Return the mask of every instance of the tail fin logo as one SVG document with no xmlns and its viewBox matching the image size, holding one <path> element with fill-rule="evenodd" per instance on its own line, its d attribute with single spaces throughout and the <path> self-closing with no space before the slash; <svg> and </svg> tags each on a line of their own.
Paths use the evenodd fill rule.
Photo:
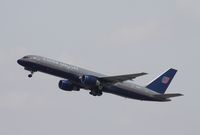
<svg viewBox="0 0 200 135">
<path fill-rule="evenodd" d="M 162 83 L 164 84 L 168 84 L 170 80 L 170 78 L 165 76 L 162 78 Z"/>
</svg>

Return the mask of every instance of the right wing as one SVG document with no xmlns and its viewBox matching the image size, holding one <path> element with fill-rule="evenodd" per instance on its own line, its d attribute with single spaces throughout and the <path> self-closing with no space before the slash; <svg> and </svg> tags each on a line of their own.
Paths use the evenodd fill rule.
<svg viewBox="0 0 200 135">
<path fill-rule="evenodd" d="M 130 74 L 124 75 L 114 76 L 102 77 L 98 78 L 100 82 L 107 83 L 116 83 L 125 81 L 134 79 L 141 76 L 148 74 L 146 73 L 139 73 L 135 74 Z"/>
</svg>

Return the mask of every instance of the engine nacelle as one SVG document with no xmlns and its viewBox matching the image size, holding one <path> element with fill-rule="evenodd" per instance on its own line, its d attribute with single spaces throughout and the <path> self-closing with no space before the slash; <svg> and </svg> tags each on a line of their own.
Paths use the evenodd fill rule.
<svg viewBox="0 0 200 135">
<path fill-rule="evenodd" d="M 67 91 L 74 91 L 72 90 L 79 91 L 80 90 L 77 86 L 73 85 L 73 83 L 71 81 L 67 80 L 60 80 L 58 85 L 60 89 Z"/>
<path fill-rule="evenodd" d="M 90 88 L 94 88 L 95 87 L 100 86 L 100 82 L 97 80 L 99 79 L 93 76 L 87 75 L 83 75 L 81 78 L 81 82 L 86 86 L 84 87 Z"/>
</svg>

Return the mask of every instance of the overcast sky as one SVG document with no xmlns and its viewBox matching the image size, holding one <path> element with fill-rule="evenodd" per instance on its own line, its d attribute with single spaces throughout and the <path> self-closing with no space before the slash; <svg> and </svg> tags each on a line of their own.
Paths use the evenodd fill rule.
<svg viewBox="0 0 200 135">
<path fill-rule="evenodd" d="M 0 0 L 0 59 L 1 65 L 0 76 L 0 134 L 5 135 L 64 135 L 68 134 L 95 135 L 109 134 L 118 135 L 131 135 L 135 134 L 140 135 L 161 135 L 177 134 L 186 135 L 190 134 L 199 135 L 200 115 L 199 85 L 200 65 L 199 59 L 200 29 L 200 1 L 196 0 L 104 0 L 94 1 L 96 0 L 55 0 Z M 179 72 L 170 86 L 167 92 L 172 93 L 184 93 L 184 97 L 174 98 L 172 102 L 162 103 L 138 101 L 104 93 L 102 97 L 94 97 L 90 95 L 88 91 L 72 92 L 67 92 L 61 91 L 58 87 L 59 78 L 41 73 L 35 73 L 32 79 L 27 78 L 28 72 L 16 63 L 17 59 L 22 57 L 28 54 L 34 54 L 44 56 L 89 69 L 102 73 L 110 75 L 115 75 L 142 72 L 150 73 L 148 75 L 135 80 L 134 83 L 144 85 L 169 68 L 177 68 Z"/>
</svg>

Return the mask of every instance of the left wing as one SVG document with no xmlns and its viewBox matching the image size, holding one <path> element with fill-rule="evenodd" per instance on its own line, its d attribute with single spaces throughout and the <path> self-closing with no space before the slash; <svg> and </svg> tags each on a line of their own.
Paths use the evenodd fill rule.
<svg viewBox="0 0 200 135">
<path fill-rule="evenodd" d="M 99 80 L 100 81 L 106 83 L 114 83 L 121 82 L 134 79 L 141 76 L 148 74 L 146 73 L 138 73 L 136 74 L 130 74 L 124 75 L 114 76 L 102 77 L 98 78 Z"/>
</svg>

